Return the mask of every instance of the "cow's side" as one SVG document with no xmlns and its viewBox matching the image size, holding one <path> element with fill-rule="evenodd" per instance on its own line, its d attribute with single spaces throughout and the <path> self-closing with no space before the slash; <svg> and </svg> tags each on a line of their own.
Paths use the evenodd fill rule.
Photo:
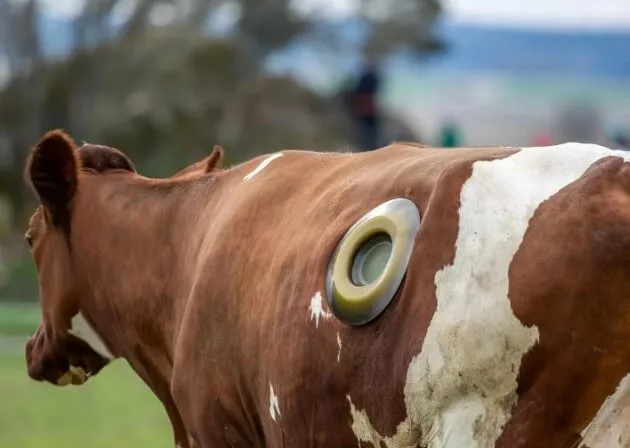
<svg viewBox="0 0 630 448">
<path fill-rule="evenodd" d="M 256 173 L 265 158 L 237 169 L 224 178 L 221 213 L 208 213 L 213 218 L 201 223 L 202 231 L 222 238 L 211 238 L 204 247 L 205 259 L 197 292 L 192 296 L 178 346 L 175 370 L 175 393 L 190 421 L 198 417 L 196 434 L 210 446 L 230 437 L 246 445 L 255 441 L 272 446 L 353 446 L 359 437 L 368 442 L 396 434 L 398 425 L 406 419 L 405 387 L 410 362 L 418 353 L 435 309 L 435 272 L 452 262 L 458 226 L 459 190 L 470 174 L 473 160 L 503 158 L 515 150 L 462 150 L 456 153 L 400 146 L 375 153 L 371 159 L 309 153 L 285 152 Z M 326 268 L 336 243 L 348 228 L 370 209 L 396 196 L 414 200 L 422 214 L 422 222 L 409 267 L 410 275 L 383 316 L 366 327 L 349 327 L 333 317 L 326 303 L 325 288 Z M 390 442 L 391 446 L 414 446 L 420 439 L 416 422 Z M 209 309 L 226 318 L 209 325 Z M 232 391 L 213 401 L 217 389 Z M 230 359 L 219 364 L 206 362 L 210 359 Z M 216 430 L 203 433 L 211 424 Z M 206 399 L 200 400 L 201 390 L 205 391 Z M 237 332 L 238 338 L 224 337 Z"/>
<path fill-rule="evenodd" d="M 204 272 L 220 273 L 200 283 L 200 292 L 190 298 L 187 329 L 181 334 L 175 370 L 175 391 L 197 437 L 208 445 L 227 440 L 237 446 L 258 443 L 270 446 L 349 446 L 359 441 L 376 446 L 400 447 L 495 446 L 499 447 L 570 446 L 583 440 L 592 448 L 605 432 L 592 421 L 603 403 L 630 370 L 628 351 L 628 233 L 628 173 L 621 157 L 597 146 L 571 145 L 548 149 L 459 151 L 452 157 L 428 150 L 416 155 L 395 147 L 362 165 L 359 159 L 340 159 L 326 166 L 327 156 L 286 153 L 260 171 L 248 165 L 254 176 L 229 185 L 239 202 L 212 224 L 212 233 L 229 237 L 209 243 Z M 408 197 L 421 209 L 422 221 L 406 278 L 393 303 L 379 319 L 365 327 L 348 327 L 333 317 L 325 302 L 324 273 L 332 250 L 345 230 L 370 209 L 392 197 Z M 207 329 L 208 291 L 216 293 L 227 317 L 215 330 L 216 341 L 203 345 L 208 352 L 200 356 L 198 339 L 213 339 Z M 190 387 L 190 368 L 208 380 L 205 400 L 199 400 L 199 388 Z M 607 425 L 623 435 L 615 442 L 622 446 L 624 426 L 609 415 Z M 210 366 L 205 359 L 221 359 L 227 350 L 231 363 Z M 218 389 L 232 392 L 210 401 Z M 231 330 L 242 336 L 225 342 Z"/>
<path fill-rule="evenodd" d="M 30 375 L 56 384 L 69 374 L 72 382 L 85 382 L 74 373 L 77 366 L 94 375 L 113 358 L 125 358 L 165 405 L 179 445 L 218 446 L 281 446 L 492 447 L 568 446 L 582 442 L 591 447 L 610 446 L 610 432 L 621 436 L 613 441 L 621 446 L 627 431 L 618 417 L 627 397 L 622 379 L 630 372 L 628 310 L 628 172 L 622 154 L 586 144 L 536 149 L 460 149 L 447 151 L 398 145 L 359 155 L 286 151 L 258 158 L 228 170 L 214 170 L 222 155 L 220 150 L 168 180 L 143 179 L 118 152 L 96 148 L 77 157 L 71 142 L 55 133 L 37 147 L 28 174 L 43 204 L 30 224 L 34 258 L 39 270 L 44 320 L 26 348 Z M 407 197 L 419 208 L 422 219 L 404 281 L 391 304 L 380 317 L 364 327 L 349 327 L 333 317 L 326 301 L 326 267 L 337 242 L 352 224 L 374 207 L 393 197 Z"/>
</svg>

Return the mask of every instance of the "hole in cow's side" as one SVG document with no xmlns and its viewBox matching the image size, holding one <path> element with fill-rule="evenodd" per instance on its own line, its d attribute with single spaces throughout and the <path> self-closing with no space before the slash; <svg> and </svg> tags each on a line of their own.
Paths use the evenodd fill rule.
<svg viewBox="0 0 630 448">
<path fill-rule="evenodd" d="M 393 243 L 391 237 L 386 233 L 380 232 L 370 237 L 359 246 L 352 259 L 352 263 L 350 271 L 350 277 L 353 284 L 357 286 L 367 286 L 377 281 L 381 276 L 385 270 L 393 252 Z"/>
<path fill-rule="evenodd" d="M 379 316 L 393 299 L 405 275 L 413 249 L 415 238 L 420 226 L 420 213 L 414 202 L 403 198 L 397 198 L 383 203 L 369 211 L 349 228 L 338 244 L 330 258 L 326 274 L 326 296 L 331 311 L 340 321 L 353 326 L 365 325 Z"/>
</svg>

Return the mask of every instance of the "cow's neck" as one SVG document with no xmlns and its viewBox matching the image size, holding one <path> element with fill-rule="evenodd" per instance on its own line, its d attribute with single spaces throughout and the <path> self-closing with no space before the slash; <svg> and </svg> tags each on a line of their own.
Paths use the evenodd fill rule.
<svg viewBox="0 0 630 448">
<path fill-rule="evenodd" d="M 78 308 L 104 340 L 111 352 L 118 357 L 124 357 L 148 383 L 168 381 L 171 373 L 173 353 L 182 315 L 193 281 L 193 269 L 189 268 L 198 251 L 194 236 L 198 215 L 204 211 L 190 204 L 191 190 L 208 188 L 207 183 L 192 182 L 184 188 L 147 188 L 146 184 L 121 178 L 120 184 L 106 183 L 96 176 L 84 183 L 83 197 L 78 201 L 76 212 L 81 216 L 73 221 L 73 256 L 85 282 L 86 295 Z M 157 384 L 149 385 L 153 388 L 162 387 Z"/>
</svg>

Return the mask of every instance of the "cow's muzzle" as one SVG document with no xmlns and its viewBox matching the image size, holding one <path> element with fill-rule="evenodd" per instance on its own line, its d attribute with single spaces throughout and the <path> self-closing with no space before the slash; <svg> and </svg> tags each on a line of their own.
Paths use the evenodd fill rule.
<svg viewBox="0 0 630 448">
<path fill-rule="evenodd" d="M 25 349 L 28 375 L 35 381 L 44 381 L 57 386 L 78 385 L 86 383 L 91 377 L 95 375 L 109 362 L 94 351 L 86 344 L 70 335 L 62 341 L 56 341 L 49 337 L 40 326 L 32 337 L 27 341 Z"/>
</svg>

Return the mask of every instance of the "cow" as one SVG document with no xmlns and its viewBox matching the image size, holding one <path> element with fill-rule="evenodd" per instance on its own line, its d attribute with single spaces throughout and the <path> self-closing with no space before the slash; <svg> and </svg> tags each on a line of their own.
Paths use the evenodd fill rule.
<svg viewBox="0 0 630 448">
<path fill-rule="evenodd" d="M 42 320 L 25 346 L 28 376 L 60 386 L 84 384 L 117 359 L 124 359 L 161 401 L 172 425 L 175 446 L 180 448 L 237 447 L 360 447 L 414 448 L 622 447 L 630 444 L 630 168 L 627 154 L 592 144 L 569 143 L 539 148 L 502 147 L 441 149 L 400 142 L 364 154 L 288 150 L 262 155 L 226 169 L 221 166 L 223 150 L 217 146 L 207 158 L 166 179 L 152 179 L 140 175 L 122 151 L 98 145 L 77 146 L 68 134 L 56 129 L 45 134 L 33 148 L 26 166 L 26 178 L 40 202 L 25 233 L 38 273 Z"/>
</svg>

